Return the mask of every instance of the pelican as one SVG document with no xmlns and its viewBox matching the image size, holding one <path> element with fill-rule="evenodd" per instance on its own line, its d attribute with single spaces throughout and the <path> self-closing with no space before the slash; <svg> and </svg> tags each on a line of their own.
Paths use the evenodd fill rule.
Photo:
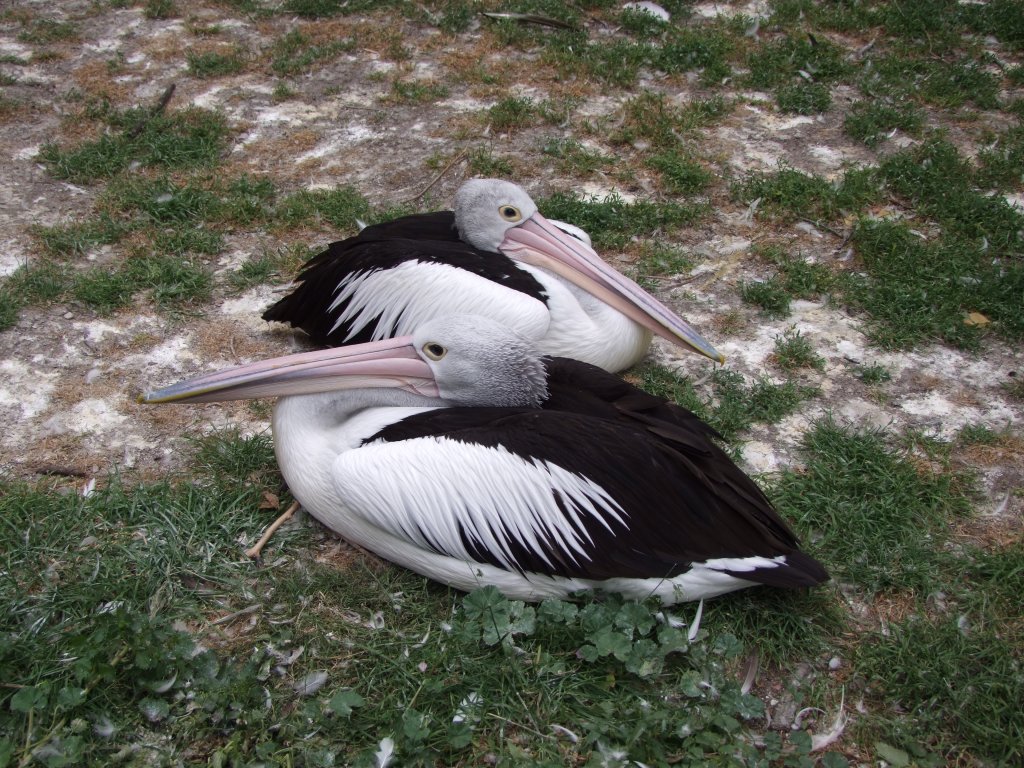
<svg viewBox="0 0 1024 768">
<path fill-rule="evenodd" d="M 314 517 L 349 541 L 424 576 L 465 591 L 491 584 L 511 598 L 534 601 L 589 590 L 615 592 L 631 598 L 658 597 L 664 604 L 703 599 L 748 586 L 809 587 L 829 578 L 822 565 L 799 550 L 796 538 L 759 489 L 712 440 L 716 433 L 689 411 L 647 393 L 594 366 L 573 360 L 542 356 L 526 338 L 481 316 L 429 320 L 409 336 L 280 357 L 202 376 L 140 397 L 146 403 L 204 402 L 280 395 L 271 417 L 277 461 L 293 495 Z"/>
<path fill-rule="evenodd" d="M 308 263 L 298 277 L 296 289 L 265 311 L 263 318 L 303 329 L 319 346 L 338 346 L 410 334 L 428 319 L 459 314 L 483 315 L 534 340 L 542 353 L 586 361 L 610 371 L 623 370 L 643 358 L 654 333 L 721 363 L 725 359 L 692 327 L 632 281 L 608 265 L 594 252 L 584 231 L 561 222 L 557 228 L 540 214 L 535 203 L 520 186 L 493 178 L 467 181 L 455 195 L 454 210 L 407 216 L 363 229 L 358 235 L 332 244 Z"/>
</svg>

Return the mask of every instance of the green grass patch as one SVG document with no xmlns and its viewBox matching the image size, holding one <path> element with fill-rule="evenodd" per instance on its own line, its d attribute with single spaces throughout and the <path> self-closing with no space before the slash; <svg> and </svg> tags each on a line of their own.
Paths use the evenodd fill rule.
<svg viewBox="0 0 1024 768">
<path fill-rule="evenodd" d="M 774 350 L 773 355 L 776 362 L 784 371 L 791 372 L 803 369 L 824 370 L 825 360 L 815 352 L 810 340 L 794 328 L 786 329 L 782 334 L 775 337 Z"/>
<path fill-rule="evenodd" d="M 857 366 L 856 371 L 856 376 L 864 383 L 870 385 L 876 385 L 890 381 L 892 378 L 891 372 L 885 366 L 878 364 Z"/>
<path fill-rule="evenodd" d="M 745 79 L 752 88 L 771 89 L 791 84 L 795 78 L 802 78 L 801 71 L 810 74 L 818 83 L 825 84 L 839 80 L 852 73 L 852 67 L 846 60 L 845 51 L 828 40 L 786 36 L 778 40 L 764 42 L 747 56 L 748 74 Z"/>
<path fill-rule="evenodd" d="M 832 291 L 836 283 L 836 276 L 826 265 L 808 262 L 801 258 L 788 255 L 780 249 L 769 247 L 760 249 L 762 256 L 770 259 L 776 266 L 779 271 L 779 278 L 782 286 L 792 297 L 810 300 L 817 298 Z"/>
<path fill-rule="evenodd" d="M 326 190 L 303 190 L 287 196 L 279 202 L 275 210 L 274 219 L 279 225 L 288 228 L 313 223 L 321 225 L 325 223 L 343 231 L 355 230 L 357 226 L 356 219 L 368 219 L 371 209 L 368 201 L 353 187 L 345 186 Z"/>
<path fill-rule="evenodd" d="M 222 53 L 218 51 L 199 52 L 188 48 L 185 52 L 190 75 L 203 79 L 227 76 L 240 73 L 246 66 L 245 56 L 239 48 L 227 53 Z"/>
<path fill-rule="evenodd" d="M 943 616 L 932 619 L 916 617 L 889 626 L 889 637 L 876 637 L 860 646 L 856 661 L 857 672 L 872 682 L 877 696 L 882 697 L 881 727 L 893 734 L 892 740 L 915 741 L 955 759 L 957 753 L 985 758 L 1001 765 L 1017 764 L 1024 756 L 1024 712 L 1018 704 L 1024 697 L 1024 676 L 1019 643 L 1000 635 L 1000 626 L 972 621 L 981 618 L 970 609 L 963 617 Z M 1019 571 L 1015 579 L 1018 589 L 1023 586 Z"/>
<path fill-rule="evenodd" d="M 230 274 L 228 280 L 233 290 L 241 292 L 253 286 L 268 283 L 279 283 L 290 279 L 300 267 L 316 254 L 317 250 L 301 244 L 297 244 L 272 251 L 266 250 L 251 257 L 242 264 L 238 270 Z"/>
<path fill-rule="evenodd" d="M 774 276 L 766 280 L 747 282 L 740 282 L 739 287 L 740 297 L 744 303 L 759 307 L 763 314 L 767 317 L 777 319 L 789 317 L 791 297 L 781 281 Z"/>
<path fill-rule="evenodd" d="M 447 97 L 449 93 L 448 88 L 442 84 L 432 81 L 404 81 L 394 80 L 392 84 L 392 96 L 399 101 L 411 103 L 431 103 Z"/>
<path fill-rule="evenodd" d="M 924 125 L 924 114 L 912 101 L 902 100 L 890 102 L 877 100 L 863 100 L 854 103 L 844 117 L 843 127 L 846 134 L 870 146 L 876 146 L 892 129 L 899 129 L 912 136 L 919 135 Z"/>
<path fill-rule="evenodd" d="M 501 133 L 511 132 L 535 125 L 539 119 L 538 107 L 531 98 L 513 97 L 509 96 L 503 99 L 486 111 L 486 120 L 494 131 Z"/>
<path fill-rule="evenodd" d="M 718 85 L 732 74 L 730 59 L 738 46 L 733 37 L 719 27 L 708 25 L 699 29 L 686 27 L 673 27 L 669 35 L 654 55 L 652 63 L 657 68 L 669 74 L 675 74 L 691 71 L 699 71 L 701 83 L 708 86 Z"/>
<path fill-rule="evenodd" d="M 53 143 L 44 144 L 37 157 L 55 177 L 78 183 L 88 183 L 114 176 L 136 162 L 145 167 L 172 169 L 207 167 L 216 163 L 227 148 L 229 130 L 223 116 L 197 107 L 188 109 L 168 114 L 152 115 L 141 109 L 121 111 L 101 109 L 102 118 L 114 132 L 104 134 L 97 140 L 84 143 L 73 149 L 64 149 Z"/>
<path fill-rule="evenodd" d="M 43 18 L 35 20 L 25 25 L 23 29 L 17 36 L 18 41 L 33 44 L 45 44 L 74 41 L 80 38 L 78 28 L 74 22 Z"/>
<path fill-rule="evenodd" d="M 948 534 L 948 522 L 970 512 L 968 494 L 973 482 L 962 474 L 931 470 L 912 462 L 907 454 L 891 447 L 880 432 L 861 431 L 825 420 L 819 422 L 803 437 L 804 470 L 784 470 L 775 483 L 773 497 L 784 514 L 804 531 L 815 531 L 815 550 L 839 580 L 850 581 L 869 593 L 890 590 L 911 589 L 923 597 L 941 582 L 942 544 Z"/>
<path fill-rule="evenodd" d="M 754 172 L 745 179 L 732 184 L 731 191 L 734 199 L 747 202 L 760 198 L 759 210 L 783 219 L 804 218 L 812 221 L 837 219 L 844 213 L 856 212 L 878 201 L 883 195 L 883 187 L 876 168 L 849 168 L 837 182 L 830 182 L 820 177 L 783 166 L 774 173 Z"/>
<path fill-rule="evenodd" d="M 664 94 L 646 91 L 628 100 L 623 106 L 622 127 L 611 137 L 616 143 L 631 144 L 643 141 L 663 150 L 676 149 L 685 136 L 718 120 L 732 109 L 732 104 L 721 97 L 691 101 L 683 107 L 673 106 L 666 98 Z"/>
<path fill-rule="evenodd" d="M 776 92 L 776 101 L 781 111 L 787 113 L 807 115 L 819 114 L 827 111 L 831 105 L 831 93 L 829 87 L 823 84 L 803 81 L 781 86 Z"/>
<path fill-rule="evenodd" d="M 143 10 L 143 14 L 147 19 L 161 20 L 175 17 L 178 12 L 173 0 L 147 0 Z"/>
<path fill-rule="evenodd" d="M 679 247 L 674 245 L 656 240 L 649 240 L 642 242 L 638 256 L 633 266 L 635 271 L 642 276 L 676 276 L 688 272 L 693 268 L 694 264 L 690 256 Z"/>
<path fill-rule="evenodd" d="M 281 76 L 290 76 L 311 71 L 317 66 L 337 57 L 341 53 L 355 49 L 356 41 L 353 37 L 322 44 L 315 44 L 298 29 L 293 29 L 275 42 L 271 50 L 271 69 L 274 74 Z"/>
<path fill-rule="evenodd" d="M 1004 190 L 1018 189 L 1024 185 L 1024 125 L 1019 124 L 991 137 L 989 143 L 979 151 L 976 159 L 980 167 L 976 174 L 977 183 L 982 187 Z"/>
<path fill-rule="evenodd" d="M 101 314 L 110 314 L 131 304 L 136 292 L 140 287 L 126 270 L 112 270 L 106 267 L 95 267 L 76 276 L 71 289 L 71 294 L 75 299 Z"/>
<path fill-rule="evenodd" d="M 904 100 L 921 101 L 948 109 L 956 109 L 970 102 L 982 109 L 996 109 L 999 105 L 998 94 L 1000 86 L 1000 78 L 989 72 L 974 59 L 968 58 L 952 61 L 933 58 L 909 58 L 902 55 L 890 54 L 871 60 L 872 66 L 865 69 L 859 83 L 861 90 L 872 100 L 884 98 L 894 102 Z"/>
<path fill-rule="evenodd" d="M 1009 339 L 1020 339 L 1024 334 L 1024 321 L 1019 310 L 1019 298 L 1024 290 L 1024 267 L 1015 261 L 993 261 L 992 255 L 975 244 L 955 238 L 945 238 L 936 242 L 924 242 L 904 224 L 888 222 L 864 222 L 856 228 L 853 240 L 857 254 L 865 266 L 866 277 L 847 279 L 844 290 L 847 299 L 871 315 L 868 327 L 869 335 L 874 342 L 888 348 L 905 348 L 916 344 L 943 341 L 963 348 L 976 349 L 984 330 L 964 322 L 967 312 L 978 312 L 993 320 L 991 330 Z"/>
<path fill-rule="evenodd" d="M 591 237 L 596 247 L 622 249 L 635 237 L 649 236 L 658 233 L 668 233 L 678 227 L 695 223 L 705 217 L 707 208 L 703 205 L 687 205 L 672 201 L 661 202 L 639 201 L 629 204 L 615 194 L 601 199 L 594 197 L 582 196 L 571 193 L 557 193 L 537 201 L 539 207 L 548 217 L 570 222 L 584 229 Z"/>
<path fill-rule="evenodd" d="M 645 365 L 636 371 L 641 387 L 647 391 L 669 399 L 692 411 L 707 422 L 728 442 L 736 441 L 745 430 L 755 423 L 774 423 L 794 412 L 801 402 L 817 395 L 817 388 L 799 385 L 792 381 L 776 384 L 764 377 L 748 384 L 741 374 L 724 369 L 716 369 L 711 378 L 711 393 L 709 397 L 701 397 L 688 379 L 680 377 L 661 366 Z"/>
<path fill-rule="evenodd" d="M 617 21 L 622 29 L 633 36 L 641 38 L 656 38 L 663 34 L 669 27 L 669 23 L 658 16 L 636 8 L 624 8 L 618 13 Z"/>
<path fill-rule="evenodd" d="M 488 145 L 475 148 L 467 157 L 469 167 L 475 176 L 511 179 L 515 170 L 510 160 L 506 157 L 494 153 L 492 145 Z"/>
<path fill-rule="evenodd" d="M 153 255 L 129 260 L 119 268 L 97 267 L 74 276 L 70 283 L 70 293 L 74 298 L 101 314 L 108 314 L 129 306 L 140 291 L 149 291 L 154 304 L 163 309 L 171 309 L 208 300 L 212 290 L 212 277 L 204 267 L 175 255 Z"/>
<path fill-rule="evenodd" d="M 915 148 L 889 156 L 880 166 L 880 173 L 892 191 L 912 202 L 919 213 L 939 221 L 953 234 L 976 240 L 997 255 L 1019 251 L 1024 242 L 1024 214 L 1001 197 L 984 195 L 976 189 L 973 182 L 974 168 L 950 143 L 940 139 L 933 139 Z"/>
<path fill-rule="evenodd" d="M 108 213 L 101 212 L 92 219 L 71 224 L 54 225 L 49 227 L 36 227 L 32 229 L 32 234 L 45 254 L 56 259 L 66 259 L 83 254 L 96 247 L 116 243 L 131 231 L 132 227 L 129 223 L 119 220 Z"/>
<path fill-rule="evenodd" d="M 588 175 L 599 169 L 610 165 L 614 162 L 613 158 L 607 156 L 596 150 L 589 149 L 576 139 L 560 138 L 553 138 L 544 143 L 542 150 L 543 154 L 555 158 L 558 168 L 564 172 L 582 175 Z"/>
<path fill-rule="evenodd" d="M 701 164 L 689 156 L 680 152 L 671 150 L 648 157 L 647 164 L 651 167 L 659 171 L 661 176 L 661 186 L 666 192 L 676 195 L 693 195 L 705 191 L 713 179 L 712 174 Z"/>
</svg>

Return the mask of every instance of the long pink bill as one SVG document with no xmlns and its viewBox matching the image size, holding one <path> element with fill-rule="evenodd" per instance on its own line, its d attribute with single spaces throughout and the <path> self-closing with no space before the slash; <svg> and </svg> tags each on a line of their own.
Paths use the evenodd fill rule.
<svg viewBox="0 0 1024 768">
<path fill-rule="evenodd" d="M 397 387 L 430 397 L 439 397 L 438 389 L 430 368 L 416 353 L 410 335 L 357 345 L 295 354 L 269 359 L 208 374 L 139 396 L 139 403 L 196 403 L 304 394 L 347 389 L 389 387 Z"/>
<path fill-rule="evenodd" d="M 640 325 L 678 345 L 688 347 L 709 358 L 721 363 L 725 358 L 688 323 L 630 279 L 604 262 L 594 250 L 581 241 L 557 229 L 540 214 L 536 213 L 520 225 L 509 229 L 499 249 L 508 256 L 557 274 L 606 303 Z"/>
</svg>

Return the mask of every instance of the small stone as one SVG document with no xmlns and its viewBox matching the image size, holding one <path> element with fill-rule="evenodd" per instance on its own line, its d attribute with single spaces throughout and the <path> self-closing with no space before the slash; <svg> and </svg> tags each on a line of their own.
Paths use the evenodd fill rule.
<svg viewBox="0 0 1024 768">
<path fill-rule="evenodd" d="M 841 659 L 837 656 L 833 656 L 828 663 L 828 667 L 830 671 L 834 671 L 839 669 L 842 664 Z"/>
<path fill-rule="evenodd" d="M 73 312 L 68 311 L 63 314 L 63 318 L 66 319 L 72 319 L 75 317 L 74 316 Z"/>
</svg>

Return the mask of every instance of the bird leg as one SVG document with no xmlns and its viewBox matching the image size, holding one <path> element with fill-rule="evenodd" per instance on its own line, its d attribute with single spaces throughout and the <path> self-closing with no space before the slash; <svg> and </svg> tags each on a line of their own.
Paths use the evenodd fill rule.
<svg viewBox="0 0 1024 768">
<path fill-rule="evenodd" d="M 293 516 L 300 506 L 298 501 L 293 501 L 286 511 L 273 521 L 255 545 L 244 552 L 250 559 L 257 559 L 260 555 L 262 550 L 277 529 L 285 522 Z"/>
</svg>

